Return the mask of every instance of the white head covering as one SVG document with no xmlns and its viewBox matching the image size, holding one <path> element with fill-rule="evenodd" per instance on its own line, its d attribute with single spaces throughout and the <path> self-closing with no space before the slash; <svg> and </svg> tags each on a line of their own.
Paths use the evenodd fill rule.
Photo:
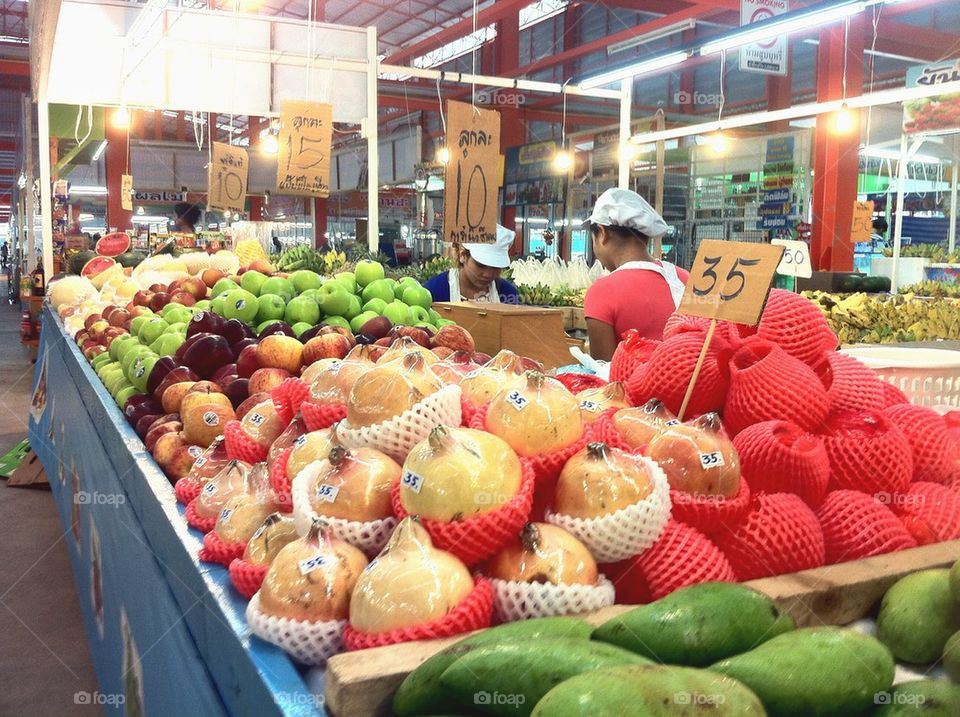
<svg viewBox="0 0 960 717">
<path fill-rule="evenodd" d="M 606 226 L 617 226 L 635 229 L 649 238 L 655 238 L 666 234 L 668 227 L 663 219 L 646 200 L 633 191 L 616 188 L 611 188 L 602 193 L 598 199 L 590 217 L 584 221 L 584 227 L 591 223 Z"/>
<path fill-rule="evenodd" d="M 515 233 L 497 223 L 496 240 L 494 244 L 478 244 L 468 243 L 463 246 L 474 260 L 486 266 L 498 268 L 506 268 L 510 266 L 509 250 L 514 241 Z"/>
</svg>

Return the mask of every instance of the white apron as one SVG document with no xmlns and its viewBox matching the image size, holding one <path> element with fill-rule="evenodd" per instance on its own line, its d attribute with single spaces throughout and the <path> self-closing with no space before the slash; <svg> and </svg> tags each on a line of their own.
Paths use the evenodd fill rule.
<svg viewBox="0 0 960 717">
<path fill-rule="evenodd" d="M 450 297 L 450 301 L 454 302 L 463 301 L 460 286 L 458 269 L 451 269 L 448 273 L 448 277 Z M 499 293 L 496 285 L 496 281 L 490 283 L 486 296 L 479 296 L 469 301 L 501 304 Z"/>
<path fill-rule="evenodd" d="M 637 261 L 630 261 L 618 267 L 615 271 L 634 269 L 639 269 L 652 271 L 662 276 L 668 285 L 675 308 L 679 307 L 685 290 L 685 286 L 678 276 L 675 265 L 665 262 L 658 264 L 653 262 Z"/>
</svg>

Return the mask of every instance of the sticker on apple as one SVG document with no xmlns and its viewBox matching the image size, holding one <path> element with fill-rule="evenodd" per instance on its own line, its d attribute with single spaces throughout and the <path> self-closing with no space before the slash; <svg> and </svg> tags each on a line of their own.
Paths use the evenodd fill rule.
<svg viewBox="0 0 960 717">
<path fill-rule="evenodd" d="M 212 427 L 219 424 L 219 417 L 217 413 L 212 411 L 208 411 L 203 414 L 202 420 L 205 424 Z"/>
<path fill-rule="evenodd" d="M 194 445 L 188 448 L 188 453 L 196 459 L 195 464 L 197 466 L 202 466 L 207 460 L 201 456 L 203 450 L 200 446 Z M 200 462 L 202 459 L 203 463 Z"/>
<path fill-rule="evenodd" d="M 249 416 L 249 421 L 252 425 L 256 427 L 260 427 L 265 421 L 265 416 L 258 413 L 254 413 Z"/>
</svg>

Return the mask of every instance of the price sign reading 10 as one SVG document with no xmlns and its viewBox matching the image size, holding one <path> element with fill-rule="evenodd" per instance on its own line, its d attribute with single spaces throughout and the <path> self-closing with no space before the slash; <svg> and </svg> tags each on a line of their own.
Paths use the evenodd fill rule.
<svg viewBox="0 0 960 717">
<path fill-rule="evenodd" d="M 753 325 L 758 322 L 767 298 L 774 275 L 784 251 L 783 247 L 768 244 L 706 240 L 701 243 L 689 277 L 679 311 L 686 314 Z"/>
</svg>

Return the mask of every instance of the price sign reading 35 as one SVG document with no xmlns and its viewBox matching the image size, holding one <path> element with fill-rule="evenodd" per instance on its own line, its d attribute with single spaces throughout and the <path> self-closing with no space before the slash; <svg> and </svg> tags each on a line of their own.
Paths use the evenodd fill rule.
<svg viewBox="0 0 960 717">
<path fill-rule="evenodd" d="M 758 322 L 767 298 L 773 277 L 784 251 L 782 246 L 754 243 L 705 240 L 700 245 L 679 309 L 680 313 L 753 325 Z"/>
</svg>

